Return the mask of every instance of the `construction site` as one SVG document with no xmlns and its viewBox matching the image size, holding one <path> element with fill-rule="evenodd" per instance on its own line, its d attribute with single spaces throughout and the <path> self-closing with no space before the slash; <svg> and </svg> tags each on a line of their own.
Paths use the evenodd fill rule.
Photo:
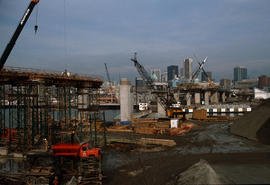
<svg viewBox="0 0 270 185">
<path fill-rule="evenodd" d="M 144 68 L 134 57 L 134 63 L 142 77 L 146 76 L 145 82 L 149 81 L 150 95 L 156 103 L 141 111 L 132 102 L 132 84 L 126 79 L 122 77 L 119 87 L 120 113 L 113 121 L 106 121 L 105 111 L 113 104 L 100 104 L 102 90 L 103 79 L 99 77 L 90 76 L 68 72 L 51 72 L 38 70 L 9 67 L 4 67 L 1 71 L 1 100 L 0 117 L 1 125 L 0 172 L 1 184 L 128 184 L 132 185 L 141 184 L 166 184 L 170 185 L 183 184 L 219 184 L 268 183 L 270 170 L 269 157 L 269 100 L 264 101 L 246 100 L 247 95 L 237 97 L 240 102 L 236 103 L 226 102 L 227 92 L 214 88 L 203 88 L 190 84 L 179 86 L 170 96 L 167 87 L 156 87 Z M 174 99 L 182 100 L 181 104 Z M 202 97 L 205 103 L 201 105 Z"/>
<path fill-rule="evenodd" d="M 117 84 L 112 82 L 107 64 L 105 62 L 106 79 L 100 76 L 70 72 L 66 69 L 62 71 L 53 71 L 5 66 L 6 62 L 25 24 L 39 0 L 31 0 L 29 5 L 11 39 L 7 45 L 0 59 L 0 184 L 29 185 L 41 184 L 56 185 L 60 184 L 73 185 L 81 184 L 118 185 L 173 185 L 196 184 L 270 184 L 270 101 L 265 91 L 248 88 L 224 88 L 212 80 L 204 68 L 207 58 L 200 60 L 194 56 L 199 66 L 195 72 L 190 71 L 189 77 L 185 78 L 174 75 L 173 79 L 166 82 L 157 81 L 157 76 L 149 73 L 137 58 L 137 53 L 130 59 L 141 78 L 143 83 L 139 86 L 135 78 L 135 85 L 127 78 L 121 78 Z M 200 82 L 198 78 L 199 74 L 205 75 L 205 80 Z M 191 65 L 190 59 L 185 59 L 185 64 Z M 260 92 L 262 96 L 257 99 L 256 92 Z M 38 29 L 37 24 L 34 29 Z"/>
</svg>

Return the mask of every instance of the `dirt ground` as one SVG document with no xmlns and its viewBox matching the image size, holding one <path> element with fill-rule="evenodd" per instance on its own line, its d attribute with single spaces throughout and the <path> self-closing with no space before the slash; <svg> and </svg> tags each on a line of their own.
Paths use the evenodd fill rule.
<svg viewBox="0 0 270 185">
<path fill-rule="evenodd" d="M 230 123 L 198 123 L 200 126 L 193 129 L 187 134 L 179 136 L 162 136 L 158 138 L 174 139 L 177 144 L 175 147 L 167 148 L 153 152 L 143 152 L 143 150 L 122 150 L 108 149 L 104 155 L 103 169 L 105 177 L 104 185 L 136 185 L 140 184 L 147 185 L 163 185 L 170 181 L 173 181 L 178 174 L 182 172 L 201 159 L 208 161 L 215 171 L 236 184 L 249 183 L 247 184 L 270 183 L 270 177 L 268 172 L 270 172 L 270 145 L 265 145 L 236 136 L 232 135 L 229 131 Z M 128 137 L 133 137 L 129 135 Z"/>
</svg>

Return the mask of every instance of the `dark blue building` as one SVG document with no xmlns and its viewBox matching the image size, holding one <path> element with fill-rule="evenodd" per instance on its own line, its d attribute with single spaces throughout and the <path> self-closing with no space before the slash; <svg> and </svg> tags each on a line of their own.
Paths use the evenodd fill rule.
<svg viewBox="0 0 270 185">
<path fill-rule="evenodd" d="M 238 66 L 234 68 L 234 82 L 243 80 L 247 79 L 247 68 L 242 66 Z"/>
<path fill-rule="evenodd" d="M 177 65 L 172 65 L 167 67 L 168 77 L 168 82 L 172 80 L 173 80 L 176 75 L 178 76 L 179 72 L 178 67 Z"/>
</svg>

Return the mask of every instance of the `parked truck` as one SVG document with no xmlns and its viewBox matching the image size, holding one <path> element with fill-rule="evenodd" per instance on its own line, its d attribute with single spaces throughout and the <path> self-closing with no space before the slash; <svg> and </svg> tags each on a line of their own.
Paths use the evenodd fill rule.
<svg viewBox="0 0 270 185">
<path fill-rule="evenodd" d="M 78 158 L 83 159 L 96 159 L 97 161 L 101 161 L 102 159 L 102 150 L 99 148 L 91 147 L 93 146 L 89 143 L 73 143 L 75 144 L 69 143 L 58 143 L 60 144 L 55 144 L 52 148 L 54 155 L 59 156 L 69 156 Z"/>
</svg>

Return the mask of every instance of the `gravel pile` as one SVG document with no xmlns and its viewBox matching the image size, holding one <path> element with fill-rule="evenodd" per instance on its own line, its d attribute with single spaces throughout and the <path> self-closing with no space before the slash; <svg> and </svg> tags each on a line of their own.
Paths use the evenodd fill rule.
<svg viewBox="0 0 270 185">
<path fill-rule="evenodd" d="M 264 102 L 258 106 L 253 109 L 253 111 L 247 114 L 238 120 L 234 121 L 234 123 L 232 124 L 230 129 L 231 133 L 253 140 L 255 140 L 259 141 L 264 144 L 270 144 L 270 99 L 269 99 Z"/>
</svg>

